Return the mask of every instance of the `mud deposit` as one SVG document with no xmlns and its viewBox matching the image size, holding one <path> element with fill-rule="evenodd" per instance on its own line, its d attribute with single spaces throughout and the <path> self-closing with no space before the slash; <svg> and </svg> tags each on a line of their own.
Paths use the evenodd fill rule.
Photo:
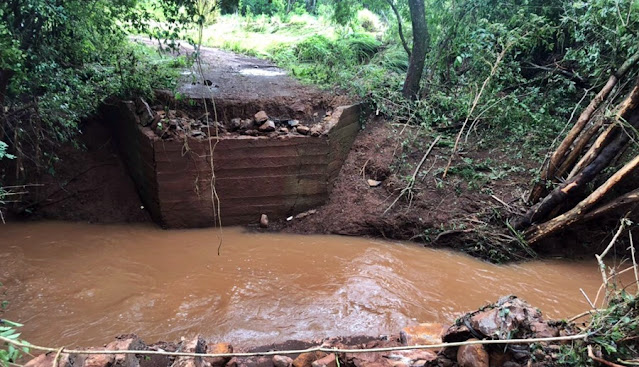
<svg viewBox="0 0 639 367">
<path fill-rule="evenodd" d="M 248 233 L 236 228 L 225 228 L 223 233 L 213 229 L 163 231 L 151 225 L 96 225 L 55 222 L 9 224 L 0 228 L 0 278 L 10 306 L 0 317 L 25 323 L 23 337 L 34 343 L 73 346 L 95 346 L 111 341 L 114 335 L 132 332 L 147 340 L 177 340 L 200 333 L 205 339 L 231 342 L 238 346 L 261 345 L 292 339 L 307 339 L 344 335 L 376 335 L 394 332 L 407 325 L 419 322 L 449 322 L 465 311 L 475 309 L 506 294 L 516 294 L 542 310 L 548 318 L 569 317 L 588 308 L 579 287 L 593 297 L 602 280 L 594 262 L 545 261 L 505 266 L 492 265 L 449 251 L 427 249 L 412 245 L 349 237 Z"/>
</svg>

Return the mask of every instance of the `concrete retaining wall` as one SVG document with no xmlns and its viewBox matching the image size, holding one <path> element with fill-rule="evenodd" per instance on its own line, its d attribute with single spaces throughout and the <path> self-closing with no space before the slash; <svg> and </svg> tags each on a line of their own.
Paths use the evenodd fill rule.
<svg viewBox="0 0 639 367">
<path fill-rule="evenodd" d="M 322 205 L 327 200 L 333 181 L 337 176 L 358 132 L 361 109 L 359 105 L 337 107 L 326 125 L 324 134 L 318 137 L 291 134 L 277 137 L 226 136 L 210 142 L 214 149 L 213 160 L 215 176 L 215 189 L 219 198 L 221 216 L 223 225 L 238 225 L 258 222 L 261 214 L 266 214 L 272 219 L 280 219 Z M 209 140 L 189 139 L 185 141 L 159 139 L 150 129 L 139 126 L 135 121 L 134 110 L 124 104 L 110 117 L 114 121 L 123 156 L 137 187 L 142 200 L 156 222 L 167 228 L 184 228 L 213 226 L 216 222 L 211 193 L 211 164 L 209 158 Z"/>
</svg>

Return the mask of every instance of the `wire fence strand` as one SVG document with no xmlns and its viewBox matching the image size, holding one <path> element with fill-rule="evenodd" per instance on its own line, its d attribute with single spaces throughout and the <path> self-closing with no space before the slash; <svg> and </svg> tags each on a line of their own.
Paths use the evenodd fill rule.
<svg viewBox="0 0 639 367">
<path fill-rule="evenodd" d="M 80 350 L 39 346 L 10 339 L 0 336 L 0 340 L 18 347 L 25 347 L 40 351 L 73 354 L 128 354 L 151 355 L 158 355 L 178 357 L 203 357 L 207 358 L 224 357 L 247 357 L 300 354 L 314 352 L 339 353 L 347 353 L 351 354 L 364 353 L 374 353 L 413 350 L 434 349 L 438 349 L 468 345 L 515 344 L 531 344 L 536 343 L 565 341 L 584 340 L 591 334 L 585 333 L 574 334 L 576 335 L 542 338 L 518 339 L 493 340 L 493 339 L 458 342 L 453 342 L 425 345 L 387 347 L 360 349 L 352 349 L 332 348 L 320 346 L 305 349 L 257 352 L 218 353 L 216 354 L 202 353 L 174 352 L 155 350 Z"/>
</svg>

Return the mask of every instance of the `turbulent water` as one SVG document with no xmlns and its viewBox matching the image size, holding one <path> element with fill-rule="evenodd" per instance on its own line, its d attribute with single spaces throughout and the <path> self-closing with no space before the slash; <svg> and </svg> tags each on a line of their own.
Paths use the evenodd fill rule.
<svg viewBox="0 0 639 367">
<path fill-rule="evenodd" d="M 594 298 L 602 279 L 594 262 L 542 261 L 506 266 L 491 265 L 457 253 L 362 238 L 249 233 L 237 228 L 165 231 L 150 225 L 99 225 L 53 222 L 0 225 L 0 281 L 4 283 L 8 308 L 0 317 L 24 323 L 23 337 L 36 344 L 90 346 L 102 344 L 123 333 L 136 333 L 148 342 L 177 339 L 200 333 L 204 338 L 246 345 L 265 344 L 287 340 L 363 334 L 374 335 L 396 332 L 402 327 L 417 322 L 449 322 L 462 312 L 474 309 L 503 295 L 516 294 L 554 318 L 570 317 L 589 308 L 579 288 Z"/>
</svg>

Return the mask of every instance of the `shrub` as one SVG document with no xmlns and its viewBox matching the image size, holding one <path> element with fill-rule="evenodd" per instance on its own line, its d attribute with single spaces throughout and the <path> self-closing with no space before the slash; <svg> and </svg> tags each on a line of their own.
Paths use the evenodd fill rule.
<svg viewBox="0 0 639 367">
<path fill-rule="evenodd" d="M 357 23 L 367 32 L 376 33 L 382 30 L 381 23 L 379 17 L 368 9 L 361 9 L 357 14 Z"/>
<path fill-rule="evenodd" d="M 355 56 L 360 63 L 370 60 L 379 50 L 381 43 L 376 39 L 370 35 L 361 33 L 354 33 L 347 36 L 339 41 L 346 43 L 346 47 L 353 52 Z"/>
</svg>

